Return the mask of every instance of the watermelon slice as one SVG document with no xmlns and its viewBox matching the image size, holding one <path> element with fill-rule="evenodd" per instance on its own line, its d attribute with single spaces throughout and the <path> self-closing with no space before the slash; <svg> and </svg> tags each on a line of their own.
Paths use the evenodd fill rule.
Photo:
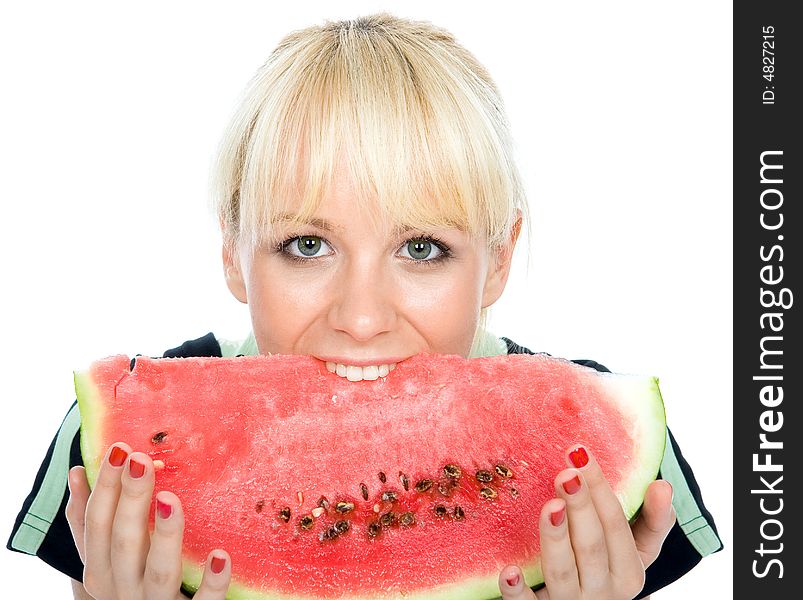
<svg viewBox="0 0 803 600">
<path fill-rule="evenodd" d="M 90 485 L 95 481 L 107 446 L 121 440 L 157 460 L 156 489 L 168 489 L 179 495 L 185 511 L 184 582 L 189 591 L 198 588 L 207 551 L 222 546 L 232 555 L 231 599 L 396 598 L 417 599 L 477 599 L 498 597 L 498 571 L 509 562 L 521 566 L 530 586 L 540 583 L 538 519 L 542 504 L 553 496 L 553 478 L 565 465 L 565 450 L 575 443 L 586 444 L 593 452 L 630 518 L 639 510 L 647 486 L 657 474 L 665 443 L 664 411 L 656 378 L 603 374 L 561 359 L 524 355 L 470 359 L 453 356 L 420 355 L 402 362 L 387 376 L 374 381 L 351 382 L 329 372 L 323 363 L 311 357 L 287 356 L 182 359 L 108 358 L 75 375 L 82 422 L 81 445 Z"/>
</svg>

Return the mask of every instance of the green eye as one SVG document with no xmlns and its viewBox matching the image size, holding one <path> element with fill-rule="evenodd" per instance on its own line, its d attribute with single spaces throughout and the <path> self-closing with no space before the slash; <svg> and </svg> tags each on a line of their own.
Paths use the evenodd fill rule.
<svg viewBox="0 0 803 600">
<path fill-rule="evenodd" d="M 296 245 L 300 254 L 304 256 L 315 256 L 321 250 L 322 242 L 320 238 L 312 236 L 302 236 L 297 239 Z"/>
<path fill-rule="evenodd" d="M 410 257 L 417 260 L 423 260 L 429 258 L 432 253 L 433 247 L 432 243 L 426 240 L 418 239 L 414 239 L 407 242 L 407 251 Z"/>
<path fill-rule="evenodd" d="M 323 238 L 313 235 L 290 237 L 277 246 L 276 250 L 291 259 L 309 264 L 314 263 L 316 259 L 321 259 L 333 255 L 333 250 Z"/>
<path fill-rule="evenodd" d="M 419 238 L 413 238 L 404 243 L 399 251 L 403 257 L 419 263 L 433 265 L 442 260 L 448 259 L 451 255 L 450 250 L 441 242 L 437 240 L 424 237 Z"/>
</svg>

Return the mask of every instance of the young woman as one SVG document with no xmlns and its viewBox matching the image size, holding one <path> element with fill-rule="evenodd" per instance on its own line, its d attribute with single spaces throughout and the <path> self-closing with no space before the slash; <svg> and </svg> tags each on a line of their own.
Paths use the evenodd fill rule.
<svg viewBox="0 0 803 600">
<path fill-rule="evenodd" d="M 422 351 L 477 356 L 529 351 L 506 338 L 492 337 L 483 327 L 484 311 L 503 294 L 513 251 L 527 214 L 524 194 L 511 154 L 511 140 L 500 97 L 487 71 L 448 33 L 431 25 L 379 15 L 306 29 L 286 36 L 252 81 L 222 143 L 216 171 L 216 200 L 222 228 L 225 281 L 235 298 L 249 306 L 254 335 L 237 347 L 207 336 L 167 353 L 173 355 L 261 353 L 306 354 L 325 362 L 332 372 L 353 381 L 387 376 L 398 363 Z M 503 598 L 628 599 L 644 595 L 677 578 L 701 558 L 699 547 L 674 525 L 673 485 L 687 492 L 697 486 L 670 438 L 668 446 L 673 481 L 659 480 L 650 485 L 640 517 L 631 528 L 594 459 L 593 448 L 567 448 L 567 465 L 555 478 L 556 497 L 544 505 L 539 521 L 545 588 L 532 593 L 515 565 L 506 566 L 498 580 Z M 94 490 L 90 492 L 75 447 L 69 460 L 69 501 L 34 551 L 73 577 L 75 598 L 180 598 L 181 500 L 168 491 L 158 491 L 156 527 L 150 533 L 147 520 L 154 488 L 153 462 L 121 441 L 109 449 Z M 224 549 L 213 549 L 196 599 L 224 599 L 233 565 Z M 709 552 L 719 546 L 709 515 L 693 493 L 690 497 L 710 532 Z M 21 516 L 12 535 L 11 547 L 28 551 L 13 540 L 25 529 Z M 75 434 L 74 416 L 60 434 L 63 441 Z M 52 558 L 51 547 L 68 546 L 67 557 Z M 73 538 L 66 537 L 65 516 Z"/>
</svg>

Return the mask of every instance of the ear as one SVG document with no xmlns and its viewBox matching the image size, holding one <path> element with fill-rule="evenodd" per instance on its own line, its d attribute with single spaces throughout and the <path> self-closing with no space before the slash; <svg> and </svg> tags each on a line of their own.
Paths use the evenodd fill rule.
<svg viewBox="0 0 803 600">
<path fill-rule="evenodd" d="M 507 242 L 493 251 L 489 261 L 488 271 L 483 291 L 482 308 L 486 308 L 496 302 L 501 295 L 506 285 L 510 271 L 514 249 L 521 231 L 522 219 L 522 211 L 517 208 L 517 217 L 511 228 L 510 236 Z"/>
<path fill-rule="evenodd" d="M 225 233 L 222 249 L 222 254 L 225 278 L 227 286 L 236 299 L 247 305 L 247 297 L 245 281 L 243 276 L 239 258 L 239 253 L 234 241 L 226 238 Z"/>
</svg>

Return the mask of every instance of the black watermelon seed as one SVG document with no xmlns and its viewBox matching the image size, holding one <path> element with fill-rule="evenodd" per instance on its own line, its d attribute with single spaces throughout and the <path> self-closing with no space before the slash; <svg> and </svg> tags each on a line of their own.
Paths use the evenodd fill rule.
<svg viewBox="0 0 803 600">
<path fill-rule="evenodd" d="M 480 490 L 480 495 L 485 499 L 489 500 L 493 499 L 497 497 L 497 493 L 495 489 L 490 487 L 486 486 Z"/>
<path fill-rule="evenodd" d="M 475 475 L 477 480 L 482 483 L 490 483 L 493 479 L 493 475 L 490 471 L 486 470 L 478 470 Z"/>
<path fill-rule="evenodd" d="M 367 486 L 363 483 L 361 483 L 360 486 L 361 494 L 364 500 L 368 501 L 368 490 Z"/>
<path fill-rule="evenodd" d="M 392 512 L 388 512 L 381 515 L 380 520 L 380 524 L 384 527 L 389 527 L 393 525 L 396 521 L 396 514 Z"/>
<path fill-rule="evenodd" d="M 398 492 L 388 490 L 388 491 L 383 492 L 381 498 L 383 502 L 390 502 L 392 503 L 398 500 Z"/>
<path fill-rule="evenodd" d="M 455 506 L 453 514 L 454 514 L 455 521 L 456 520 L 463 520 L 465 517 L 465 513 L 464 508 L 463 510 L 461 506 Z"/>
<path fill-rule="evenodd" d="M 291 511 L 289 507 L 283 507 L 279 512 L 279 518 L 286 523 L 287 522 L 289 522 L 291 515 Z"/>
<path fill-rule="evenodd" d="M 418 481 L 415 485 L 415 490 L 422 493 L 429 490 L 432 486 L 434 482 L 430 479 L 425 479 Z"/>
<path fill-rule="evenodd" d="M 442 504 L 438 504 L 434 506 L 434 511 L 437 516 L 442 517 L 446 515 L 448 511 L 446 507 Z"/>
<path fill-rule="evenodd" d="M 411 512 L 405 512 L 400 516 L 399 521 L 402 526 L 407 527 L 412 526 L 415 522 L 415 515 Z"/>
<path fill-rule="evenodd" d="M 511 469 L 502 464 L 495 465 L 495 470 L 498 475 L 503 478 L 509 478 L 513 477 L 513 473 Z"/>
<path fill-rule="evenodd" d="M 448 478 L 453 479 L 458 479 L 462 476 L 462 471 L 457 465 L 451 464 L 447 464 L 443 469 L 444 473 Z"/>
<path fill-rule="evenodd" d="M 350 526 L 349 522 L 345 520 L 339 520 L 334 525 L 334 530 L 339 534 L 344 533 L 349 530 Z"/>
<path fill-rule="evenodd" d="M 167 433 L 166 431 L 160 431 L 153 435 L 151 439 L 152 443 L 156 444 L 160 444 L 163 443 L 168 434 Z"/>
<path fill-rule="evenodd" d="M 381 483 L 386 483 L 387 477 L 386 479 L 386 475 L 384 472 L 380 471 L 378 474 L 378 477 Z"/>
</svg>

